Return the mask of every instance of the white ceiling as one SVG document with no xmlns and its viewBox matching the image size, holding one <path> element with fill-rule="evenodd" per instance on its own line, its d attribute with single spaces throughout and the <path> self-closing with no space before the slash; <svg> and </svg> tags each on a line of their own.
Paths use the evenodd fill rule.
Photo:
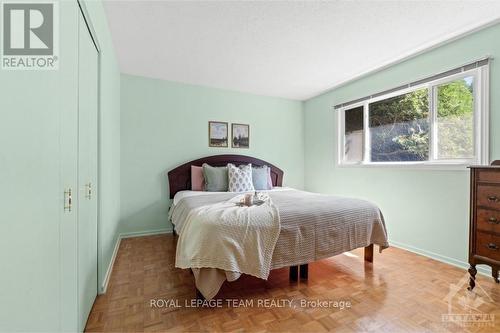
<svg viewBox="0 0 500 333">
<path fill-rule="evenodd" d="M 265 95 L 302 100 L 312 97 L 358 76 L 492 21 L 500 17 L 500 1 L 367 1 L 289 2 L 155 1 L 126 1 L 106 0 L 105 7 L 120 67 L 123 73 Z"/>
</svg>

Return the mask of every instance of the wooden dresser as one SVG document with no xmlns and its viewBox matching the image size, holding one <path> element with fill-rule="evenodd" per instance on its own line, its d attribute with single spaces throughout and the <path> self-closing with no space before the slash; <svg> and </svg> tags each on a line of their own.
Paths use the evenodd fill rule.
<svg viewBox="0 0 500 333">
<path fill-rule="evenodd" d="M 499 284 L 498 273 L 500 266 L 500 161 L 493 161 L 492 166 L 474 166 L 470 167 L 470 179 L 471 183 L 470 194 L 470 218 L 469 241 L 469 261 L 470 267 L 468 271 L 470 275 L 469 290 L 473 289 L 475 285 L 476 265 L 481 264 L 485 264 L 491 266 L 493 279 Z"/>
</svg>

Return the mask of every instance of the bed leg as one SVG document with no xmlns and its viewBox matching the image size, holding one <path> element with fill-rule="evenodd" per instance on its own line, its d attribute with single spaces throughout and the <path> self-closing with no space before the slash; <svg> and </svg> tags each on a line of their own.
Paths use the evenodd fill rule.
<svg viewBox="0 0 500 333">
<path fill-rule="evenodd" d="M 300 265 L 300 279 L 308 280 L 308 264 L 302 264 L 304 265 Z"/>
<path fill-rule="evenodd" d="M 290 281 L 297 281 L 298 279 L 298 266 L 290 266 L 289 271 L 289 277 Z"/>
<path fill-rule="evenodd" d="M 174 228 L 173 230 L 173 236 L 177 236 L 177 234 Z"/>
<path fill-rule="evenodd" d="M 197 300 L 201 300 L 204 301 L 205 299 L 205 298 L 200 291 L 196 288 L 196 298 Z"/>
<path fill-rule="evenodd" d="M 370 262 L 370 263 L 373 262 L 373 252 L 374 246 L 375 245 L 371 244 L 370 245 L 364 248 L 364 257 L 365 261 Z"/>
</svg>

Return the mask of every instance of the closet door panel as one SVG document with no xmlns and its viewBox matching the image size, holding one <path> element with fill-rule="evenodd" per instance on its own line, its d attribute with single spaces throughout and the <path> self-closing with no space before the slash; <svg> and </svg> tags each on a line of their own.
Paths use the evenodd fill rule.
<svg viewBox="0 0 500 333">
<path fill-rule="evenodd" d="M 80 17 L 79 30 L 79 53 L 78 124 L 78 202 L 79 209 L 78 214 L 78 277 L 79 329 L 83 330 L 97 293 L 97 185 L 97 123 L 98 101 L 98 54 L 84 20 Z"/>
<path fill-rule="evenodd" d="M 60 318 L 62 332 L 74 332 L 78 330 L 77 277 L 77 266 L 78 262 L 77 251 L 78 206 L 76 194 L 78 190 L 78 45 L 80 11 L 76 2 L 70 1 L 60 1 L 60 25 L 65 28 L 60 30 L 60 56 L 62 61 L 58 64 L 60 74 L 58 96 L 61 106 L 60 116 L 61 120 L 60 130 L 61 134 L 60 146 L 61 152 L 61 183 L 59 195 L 59 205 L 62 217 L 59 230 L 60 244 L 60 287 L 61 291 Z M 64 192 L 71 188 L 73 196 L 71 212 L 63 208 L 67 203 L 64 198 Z"/>
<path fill-rule="evenodd" d="M 5 332 L 17 330 L 53 331 L 58 329 L 59 319 L 58 314 L 59 272 L 59 223 L 62 210 L 59 200 L 61 196 L 59 154 L 59 107 L 57 99 L 53 97 L 53 89 L 57 88 L 58 78 L 56 72 L 24 71 L 11 71 L 1 70 L 0 79 L 0 182 L 1 186 L 0 195 L 0 331 Z M 30 320 L 26 321 L 29 313 Z"/>
<path fill-rule="evenodd" d="M 60 1 L 60 27 L 60 62 L 58 70 L 0 70 L 0 231 L 0 332 L 26 331 L 49 332 L 76 330 L 76 206 L 71 213 L 64 209 L 64 190 L 70 188 L 76 189 L 76 153 L 72 156 L 67 152 L 76 152 L 77 108 L 76 96 L 77 64 L 78 9 L 75 1 Z"/>
</svg>

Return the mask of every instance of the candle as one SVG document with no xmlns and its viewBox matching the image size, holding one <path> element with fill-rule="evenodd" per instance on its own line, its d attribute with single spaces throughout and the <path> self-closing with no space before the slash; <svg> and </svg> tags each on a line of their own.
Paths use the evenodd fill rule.
<svg viewBox="0 0 500 333">
<path fill-rule="evenodd" d="M 244 204 L 247 206 L 251 206 L 252 204 L 252 195 L 250 194 L 246 194 L 244 198 Z"/>
</svg>

